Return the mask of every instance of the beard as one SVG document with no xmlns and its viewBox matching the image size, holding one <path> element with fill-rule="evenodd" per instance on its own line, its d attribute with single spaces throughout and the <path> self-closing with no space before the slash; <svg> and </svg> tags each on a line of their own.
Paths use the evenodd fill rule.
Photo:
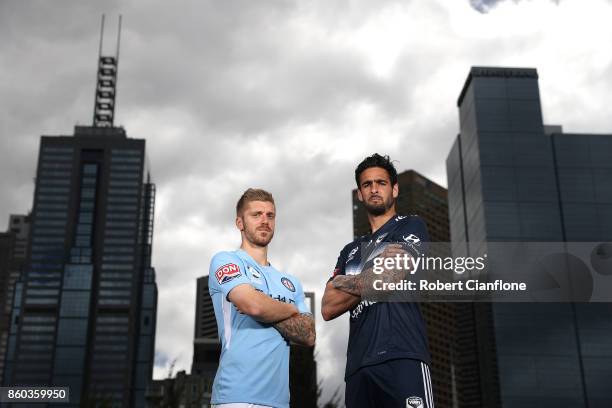
<svg viewBox="0 0 612 408">
<path fill-rule="evenodd" d="M 393 206 L 394 200 L 393 196 L 389 196 L 386 200 L 382 199 L 375 202 L 368 201 L 364 201 L 364 205 L 368 213 L 374 216 L 379 216 L 384 214 Z"/>
<path fill-rule="evenodd" d="M 264 227 L 254 228 L 246 226 L 244 230 L 245 236 L 249 242 L 257 246 L 266 247 L 271 241 L 273 237 L 273 231 L 268 227 Z"/>
</svg>

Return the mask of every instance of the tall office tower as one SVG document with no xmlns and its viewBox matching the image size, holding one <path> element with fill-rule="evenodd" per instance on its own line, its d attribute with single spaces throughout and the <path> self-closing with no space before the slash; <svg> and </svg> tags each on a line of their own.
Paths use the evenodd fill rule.
<svg viewBox="0 0 612 408">
<path fill-rule="evenodd" d="M 10 215 L 9 227 L 6 233 L 0 233 L 0 384 L 2 383 L 8 339 L 15 283 L 20 279 L 25 260 L 29 231 L 30 217 L 23 215 Z"/>
<path fill-rule="evenodd" d="M 431 372 L 435 406 L 440 408 L 453 407 L 453 343 L 455 324 L 455 305 L 439 302 L 421 303 L 421 308 L 426 325 L 429 346 L 432 357 Z M 398 174 L 399 194 L 396 204 L 396 209 L 399 214 L 415 214 L 420 216 L 427 225 L 431 242 L 446 243 L 450 241 L 447 200 L 447 190 L 413 170 L 409 170 Z M 352 193 L 353 201 L 353 222 L 354 236 L 365 235 L 369 230 L 369 225 L 365 208 L 357 197 L 357 189 Z M 431 256 L 448 256 L 446 246 L 442 245 L 431 246 Z"/>
<path fill-rule="evenodd" d="M 612 186 L 609 181 L 612 175 L 612 135 L 563 134 L 560 127 L 544 127 L 542 120 L 537 70 L 529 69 L 472 67 L 459 98 L 460 130 L 447 159 L 450 225 L 454 257 L 486 253 L 488 242 L 516 242 L 611 241 L 612 236 Z M 464 354 L 472 359 L 473 364 L 457 374 L 464 382 L 457 385 L 464 388 L 466 399 L 460 402 L 460 407 L 573 406 L 596 407 L 612 406 L 612 395 L 608 389 L 612 371 L 612 308 L 610 304 L 567 303 L 541 304 L 492 303 L 472 307 L 472 316 L 463 323 Z"/>
<path fill-rule="evenodd" d="M 209 293 L 209 276 L 206 275 L 197 279 L 196 302 L 195 327 L 194 348 L 191 374 L 195 374 L 214 377 L 218 366 L 221 351 L 220 340 L 218 336 L 217 325 L 212 300 Z"/>
<path fill-rule="evenodd" d="M 145 170 L 145 140 L 127 138 L 124 128 L 113 126 L 114 99 L 118 56 L 100 56 L 93 127 L 76 125 L 73 136 L 41 136 L 33 205 L 31 239 L 23 279 L 16 286 L 5 383 L 12 385 L 49 385 L 70 387 L 70 403 L 73 407 L 94 405 L 132 407 L 144 406 L 144 391 L 152 375 L 157 299 L 155 272 L 151 264 L 155 188 Z"/>
<path fill-rule="evenodd" d="M 317 379 L 316 362 L 314 358 L 314 347 L 305 347 L 297 345 L 291 345 L 290 350 L 290 370 L 289 374 L 290 384 L 290 408 L 317 408 Z M 305 292 L 306 301 L 306 305 L 310 310 L 313 316 L 316 316 L 315 309 L 315 292 Z"/>
</svg>

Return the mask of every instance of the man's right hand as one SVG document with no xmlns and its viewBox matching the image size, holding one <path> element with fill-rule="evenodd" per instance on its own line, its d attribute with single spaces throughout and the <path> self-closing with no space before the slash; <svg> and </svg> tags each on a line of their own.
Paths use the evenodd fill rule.
<svg viewBox="0 0 612 408">
<path fill-rule="evenodd" d="M 232 289 L 228 294 L 228 298 L 240 312 L 248 315 L 258 321 L 265 323 L 276 323 L 295 315 L 299 314 L 298 309 L 293 305 L 275 300 L 261 292 L 256 290 L 250 284 L 240 284 Z"/>
</svg>

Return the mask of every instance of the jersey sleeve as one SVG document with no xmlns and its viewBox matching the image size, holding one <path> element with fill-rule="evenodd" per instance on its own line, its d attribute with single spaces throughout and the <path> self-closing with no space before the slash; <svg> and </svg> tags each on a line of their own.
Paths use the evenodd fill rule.
<svg viewBox="0 0 612 408">
<path fill-rule="evenodd" d="M 226 299 L 232 289 L 241 284 L 252 284 L 246 275 L 245 267 L 243 261 L 237 256 L 228 252 L 220 252 L 212 258 L 209 270 L 209 290 L 211 295 L 220 292 Z"/>
<path fill-rule="evenodd" d="M 343 249 L 340 253 L 339 257 L 338 257 L 336 265 L 333 271 L 332 276 L 328 279 L 328 283 L 329 282 L 334 279 L 335 276 L 340 275 L 345 275 L 345 269 L 346 261 L 345 250 Z"/>
<path fill-rule="evenodd" d="M 412 256 L 417 257 L 426 255 L 429 247 L 429 236 L 426 224 L 419 216 L 412 216 L 400 225 L 393 234 L 392 241 L 401 243 L 402 245 Z"/>
<path fill-rule="evenodd" d="M 305 301 L 305 295 L 300 281 L 296 279 L 296 299 L 295 297 L 296 306 L 299 312 L 302 313 L 312 314 L 311 310 L 308 306 Z"/>
</svg>

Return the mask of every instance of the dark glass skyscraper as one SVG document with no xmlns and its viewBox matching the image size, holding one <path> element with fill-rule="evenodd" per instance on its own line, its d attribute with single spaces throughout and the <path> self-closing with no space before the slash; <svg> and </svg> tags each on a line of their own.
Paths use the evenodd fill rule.
<svg viewBox="0 0 612 408">
<path fill-rule="evenodd" d="M 219 362 L 221 347 L 220 340 L 218 336 L 217 325 L 211 297 L 209 293 L 209 277 L 206 275 L 197 279 L 196 301 L 194 350 L 191 374 L 195 374 L 214 378 Z"/>
<path fill-rule="evenodd" d="M 69 386 L 71 403 L 77 405 L 95 401 L 107 401 L 114 406 L 142 406 L 144 391 L 152 373 L 157 295 L 154 270 L 151 266 L 151 255 L 154 197 L 154 185 L 144 179 L 145 141 L 128 138 L 122 128 L 109 127 L 103 128 L 76 126 L 74 136 L 43 136 L 41 140 L 32 217 L 30 249 L 22 282 L 18 283 L 14 304 L 5 383 L 13 385 L 46 385 Z"/>
<path fill-rule="evenodd" d="M 543 126 L 537 75 L 536 69 L 473 67 L 459 96 L 460 131 L 447 159 L 450 222 L 454 256 L 483 254 L 488 242 L 503 241 L 527 242 L 612 241 L 612 135 L 563 134 L 560 127 Z M 612 407 L 612 395 L 607 388 L 612 377 L 612 310 L 611 304 L 566 303 L 538 304 L 493 303 L 472 306 L 471 318 L 463 322 L 464 353 L 474 359 L 457 376 L 465 380 L 460 384 L 467 391 L 460 407 L 552 407 L 565 406 Z"/>
<path fill-rule="evenodd" d="M 40 143 L 28 254 L 22 279 L 16 285 L 4 381 L 6 385 L 69 386 L 71 406 L 144 407 L 144 391 L 152 377 L 157 300 L 157 288 L 151 260 L 155 190 L 145 166 L 145 140 L 128 138 L 123 128 L 114 126 L 115 102 L 118 56 L 99 55 L 93 126 L 76 126 L 72 136 L 43 136 Z"/>
<path fill-rule="evenodd" d="M 30 217 L 25 215 L 10 215 L 9 227 L 6 233 L 0 233 L 0 385 L 3 381 L 3 375 L 7 350 L 11 314 L 13 302 L 14 291 L 16 282 L 20 280 L 26 256 L 30 225 Z"/>
</svg>

